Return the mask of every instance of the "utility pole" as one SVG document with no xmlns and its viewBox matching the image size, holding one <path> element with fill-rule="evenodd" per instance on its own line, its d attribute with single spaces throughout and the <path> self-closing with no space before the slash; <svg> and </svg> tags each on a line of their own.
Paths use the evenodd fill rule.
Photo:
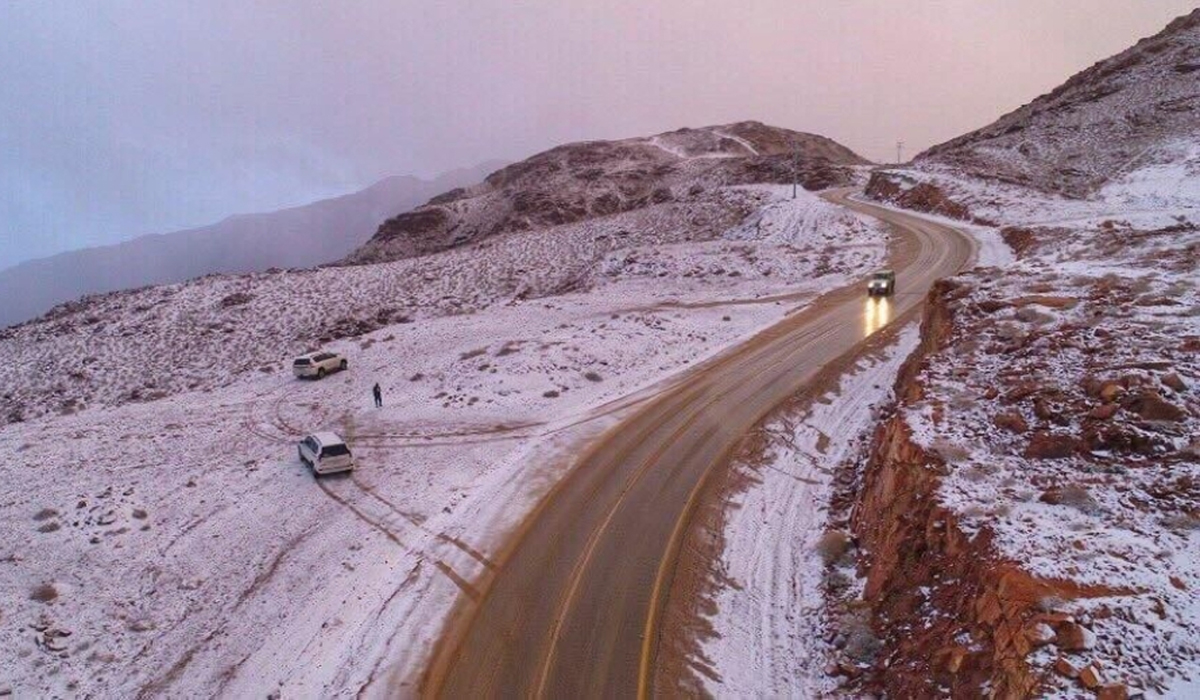
<svg viewBox="0 0 1200 700">
<path fill-rule="evenodd" d="M 896 144 L 896 153 L 897 151 L 896 159 L 896 163 L 899 164 L 903 163 L 902 155 L 904 144 L 903 140 L 898 140 Z"/>
<path fill-rule="evenodd" d="M 798 192 L 799 151 L 799 146 L 793 135 L 793 191 L 792 198 L 796 200 Z"/>
</svg>

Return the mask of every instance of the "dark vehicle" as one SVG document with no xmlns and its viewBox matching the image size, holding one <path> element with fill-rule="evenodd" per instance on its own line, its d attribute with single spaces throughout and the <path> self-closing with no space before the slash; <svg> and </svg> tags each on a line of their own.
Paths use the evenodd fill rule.
<svg viewBox="0 0 1200 700">
<path fill-rule="evenodd" d="M 873 274 L 869 282 L 867 291 L 869 297 L 884 296 L 892 296 L 895 292 L 895 272 L 891 270 L 882 270 Z"/>
</svg>

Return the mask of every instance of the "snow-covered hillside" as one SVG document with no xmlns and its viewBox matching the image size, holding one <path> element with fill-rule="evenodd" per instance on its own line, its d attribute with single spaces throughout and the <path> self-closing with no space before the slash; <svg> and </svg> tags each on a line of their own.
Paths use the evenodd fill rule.
<svg viewBox="0 0 1200 700">
<path fill-rule="evenodd" d="M 1200 8 L 1172 22 L 1162 32 L 1070 78 L 1060 87 L 1005 116 L 989 126 L 934 147 L 919 155 L 916 162 L 950 166 L 976 177 L 1004 181 L 1076 197 L 1088 196 L 1115 178 L 1138 169 L 1162 156 L 1159 149 L 1175 140 L 1193 140 L 1200 127 Z"/>
<path fill-rule="evenodd" d="M 1002 267 L 984 267 L 957 277 L 936 292 L 922 346 L 925 357 L 901 386 L 902 405 L 877 436 L 857 519 L 867 576 L 866 597 L 874 609 L 881 645 L 865 685 L 899 695 L 931 690 L 956 696 L 991 690 L 1002 695 L 1066 697 L 1193 696 L 1200 685 L 1200 639 L 1195 592 L 1200 585 L 1200 360 L 1200 81 L 1200 16 L 1200 10 L 1171 24 L 1163 33 L 1071 79 L 1064 86 L 982 130 L 926 152 L 909 167 L 875 173 L 868 190 L 877 199 L 990 227 L 1013 248 L 1017 260 Z"/>
<path fill-rule="evenodd" d="M 757 122 L 741 122 L 729 125 L 680 130 L 647 138 L 576 143 L 560 146 L 493 173 L 479 186 L 452 191 L 417 209 L 385 222 L 371 241 L 346 259 L 348 263 L 379 262 L 434 252 L 499 235 L 587 221 L 618 214 L 707 201 L 733 185 L 798 183 L 811 190 L 849 184 L 857 177 L 854 167 L 867 164 L 860 156 L 824 137 L 767 126 Z"/>
<path fill-rule="evenodd" d="M 61 315 L 11 331 L 2 342 L 29 370 L 3 379 L 6 401 L 20 400 L 26 420 L 0 427 L 0 511 L 0 598 L 0 687 L 21 696 L 245 695 L 322 696 L 361 689 L 369 695 L 403 694 L 454 601 L 491 562 L 505 534 L 568 467 L 579 442 L 605 428 L 662 382 L 804 304 L 813 295 L 858 278 L 881 261 L 887 236 L 881 228 L 805 192 L 792 200 L 790 187 L 760 186 L 723 189 L 728 207 L 664 208 L 492 239 L 473 247 L 392 263 L 205 280 L 101 298 Z M 351 440 L 361 465 L 353 475 L 316 482 L 294 457 L 297 437 L 316 429 L 337 429 Z M 320 335 L 344 335 L 327 345 L 349 356 L 350 370 L 313 384 L 289 377 L 288 354 L 314 344 Z M 687 237 L 688 221 L 710 216 L 711 234 L 698 241 Z M 384 388 L 385 408 L 372 408 L 369 389 L 377 380 Z M 61 416 L 58 409 L 69 396 L 81 399 Z M 322 315 L 354 321 L 323 326 Z"/>
</svg>

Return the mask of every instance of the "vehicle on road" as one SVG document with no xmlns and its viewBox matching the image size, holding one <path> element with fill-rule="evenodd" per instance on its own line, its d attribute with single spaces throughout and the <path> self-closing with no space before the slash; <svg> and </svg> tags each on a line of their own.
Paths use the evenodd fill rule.
<svg viewBox="0 0 1200 700">
<path fill-rule="evenodd" d="M 293 372 L 296 377 L 322 379 L 329 374 L 338 371 L 342 371 L 348 369 L 348 362 L 345 357 L 335 352 L 322 351 L 296 357 L 293 363 Z"/>
<path fill-rule="evenodd" d="M 867 292 L 869 297 L 882 296 L 892 296 L 895 292 L 895 272 L 892 270 L 882 270 L 873 274 L 868 284 Z"/>
<path fill-rule="evenodd" d="M 307 436 L 298 444 L 298 452 L 300 460 L 311 468 L 316 475 L 352 471 L 355 467 L 354 459 L 349 447 L 341 437 L 331 432 L 318 432 Z"/>
</svg>

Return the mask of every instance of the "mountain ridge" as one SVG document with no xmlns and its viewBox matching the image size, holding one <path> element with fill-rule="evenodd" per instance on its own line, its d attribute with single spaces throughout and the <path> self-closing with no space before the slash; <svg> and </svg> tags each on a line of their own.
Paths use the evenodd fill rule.
<svg viewBox="0 0 1200 700">
<path fill-rule="evenodd" d="M 31 319 L 59 304 L 91 294 L 180 282 L 212 273 L 249 273 L 275 268 L 309 267 L 334 261 L 368 239 L 380 221 L 418 205 L 444 191 L 477 181 L 504 162 L 488 161 L 472 167 L 456 169 L 428 180 L 406 175 L 390 176 L 358 191 L 274 211 L 231 215 L 213 224 L 171 232 L 148 234 L 118 243 L 70 251 L 23 262 L 0 271 L 0 297 L 7 299 L 0 311 L 0 327 Z"/>
<path fill-rule="evenodd" d="M 1049 92 L 1004 115 L 988 125 L 930 148 L 917 155 L 913 164 L 949 165 L 971 174 L 1077 198 L 1086 197 L 1114 177 L 1154 157 L 1155 152 L 1200 131 L 1200 8 L 1171 22 L 1162 31 L 1074 75 Z"/>
</svg>

